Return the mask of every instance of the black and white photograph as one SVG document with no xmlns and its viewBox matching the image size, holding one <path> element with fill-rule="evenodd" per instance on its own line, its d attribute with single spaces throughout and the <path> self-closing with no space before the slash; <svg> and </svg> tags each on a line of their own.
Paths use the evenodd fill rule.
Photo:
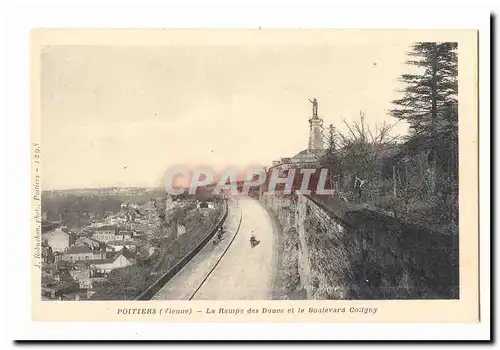
<svg viewBox="0 0 500 350">
<path fill-rule="evenodd" d="M 468 29 L 422 30 L 381 30 L 273 29 L 259 26 L 247 29 L 38 29 L 31 31 L 31 217 L 30 254 L 32 319 L 37 321 L 173 323 L 290 323 L 345 324 L 393 322 L 475 322 L 479 319 L 478 102 L 477 88 L 478 30 Z"/>
<path fill-rule="evenodd" d="M 354 43 L 295 45 L 45 46 L 40 53 L 41 124 L 40 157 L 41 287 L 41 300 L 83 301 L 104 300 L 342 300 L 460 299 L 459 235 L 458 43 L 437 41 L 401 42 L 358 40 Z"/>
</svg>

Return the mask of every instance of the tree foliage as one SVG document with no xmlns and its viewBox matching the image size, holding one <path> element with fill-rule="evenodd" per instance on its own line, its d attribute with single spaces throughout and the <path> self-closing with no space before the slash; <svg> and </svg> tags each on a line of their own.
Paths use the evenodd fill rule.
<svg viewBox="0 0 500 350">
<path fill-rule="evenodd" d="M 411 201 L 425 203 L 422 217 L 429 218 L 438 213 L 441 218 L 434 218 L 434 222 L 451 222 L 452 226 L 458 221 L 458 85 L 457 77 L 458 69 L 457 42 L 416 42 L 408 53 L 410 59 L 406 62 L 414 71 L 402 74 L 400 79 L 405 85 L 402 98 L 392 101 L 395 107 L 391 112 L 392 116 L 408 123 L 411 131 L 398 156 L 392 159 L 391 166 L 395 166 L 398 179 L 398 196 L 406 202 L 407 216 L 415 218 L 417 213 L 410 214 L 408 205 Z M 400 161 L 406 158 L 406 162 Z"/>
<path fill-rule="evenodd" d="M 458 69 L 457 42 L 449 42 L 440 43 L 432 42 L 416 42 L 408 54 L 411 59 L 407 60 L 407 64 L 416 68 L 416 72 L 402 74 L 400 80 L 405 86 L 403 90 L 404 97 L 393 101 L 395 108 L 390 111 L 393 117 L 407 121 L 414 133 L 426 133 L 433 134 L 441 128 L 456 121 L 456 115 L 455 111 L 457 102 L 458 88 L 457 75 Z"/>
<path fill-rule="evenodd" d="M 140 295 L 152 282 L 151 273 L 151 268 L 147 266 L 129 266 L 127 267 L 119 268 L 112 270 L 104 283 L 100 286 L 95 286 L 96 294 L 91 298 L 95 300 L 127 300 L 134 299 Z"/>
<path fill-rule="evenodd" d="M 381 159 L 385 157 L 388 151 L 395 147 L 395 142 L 399 139 L 399 135 L 394 134 L 392 130 L 395 124 L 382 123 L 370 125 L 366 122 L 364 113 L 360 111 L 359 119 L 350 123 L 343 119 L 342 120 L 348 132 L 344 133 L 329 127 L 329 134 L 327 139 L 329 147 L 326 152 L 322 160 L 322 166 L 328 168 L 331 176 L 330 181 L 335 184 L 336 188 L 345 194 L 352 190 L 353 178 L 356 177 L 374 182 L 379 176 L 381 172 Z"/>
</svg>

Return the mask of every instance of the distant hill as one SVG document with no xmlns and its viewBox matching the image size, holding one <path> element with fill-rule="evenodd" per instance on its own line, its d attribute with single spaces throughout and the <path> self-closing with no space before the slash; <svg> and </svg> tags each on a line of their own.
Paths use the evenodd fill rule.
<svg viewBox="0 0 500 350">
<path fill-rule="evenodd" d="M 160 187 L 104 187 L 102 188 L 79 188 L 71 189 L 49 190 L 42 190 L 42 195 L 50 196 L 73 195 L 91 195 L 114 194 L 142 194 L 161 193 L 165 193 L 164 189 Z"/>
</svg>

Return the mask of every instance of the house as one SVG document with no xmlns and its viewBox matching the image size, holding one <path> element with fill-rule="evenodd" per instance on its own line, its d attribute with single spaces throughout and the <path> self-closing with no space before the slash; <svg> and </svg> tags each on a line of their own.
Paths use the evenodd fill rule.
<svg viewBox="0 0 500 350">
<path fill-rule="evenodd" d="M 81 233 L 82 231 L 82 235 L 89 236 L 91 236 L 93 233 L 93 229 L 89 226 L 85 226 L 87 227 L 82 228 Z"/>
<path fill-rule="evenodd" d="M 123 231 L 119 231 L 116 235 L 115 233 L 115 240 L 131 240 L 133 236 L 133 232 L 131 231 L 121 230 Z"/>
<path fill-rule="evenodd" d="M 92 238 L 98 241 L 108 243 L 109 241 L 120 240 L 131 240 L 133 236 L 133 231 L 127 230 L 122 230 L 118 231 L 118 228 L 114 226 L 102 226 L 104 227 L 96 228 Z"/>
<path fill-rule="evenodd" d="M 145 234 L 145 232 L 140 230 L 134 230 L 136 231 L 132 231 L 132 237 L 130 238 L 136 238 L 143 237 Z"/>
<path fill-rule="evenodd" d="M 76 241 L 76 236 L 72 233 L 62 228 L 56 228 L 56 229 L 45 234 L 44 239 L 51 248 L 53 252 L 64 252 L 68 249 L 73 246 Z"/>
<path fill-rule="evenodd" d="M 45 234 L 61 226 L 62 225 L 58 222 L 56 222 L 44 221 L 42 220 L 41 226 L 42 234 Z"/>
<path fill-rule="evenodd" d="M 87 246 L 94 250 L 96 249 L 98 250 L 105 251 L 106 249 L 106 244 L 96 239 L 91 237 L 87 237 L 83 236 L 78 238 L 75 244 L 77 246 Z"/>
<path fill-rule="evenodd" d="M 96 228 L 101 228 L 106 226 L 110 226 L 109 224 L 104 221 L 100 221 L 94 220 L 91 224 L 90 226 L 95 229 Z"/>
<path fill-rule="evenodd" d="M 65 253 L 59 252 L 54 252 L 53 254 L 54 260 L 54 262 L 57 262 L 63 260 L 64 254 Z"/>
<path fill-rule="evenodd" d="M 112 247 L 114 251 L 119 251 L 125 248 L 129 250 L 135 250 L 137 245 L 137 243 L 133 241 L 127 240 L 116 240 L 112 241 L 109 241 L 107 244 L 111 247 Z"/>
<path fill-rule="evenodd" d="M 130 266 L 136 264 L 136 259 L 135 254 L 131 252 L 128 249 L 124 248 L 116 253 L 113 257 L 105 259 L 101 259 L 92 261 L 90 266 L 93 271 L 98 274 L 107 273 L 115 269 Z"/>
<path fill-rule="evenodd" d="M 94 250 L 87 246 L 75 246 L 68 250 L 64 255 L 63 260 L 72 262 L 93 260 L 105 258 L 106 254 L 105 252 L 97 251 L 99 250 Z"/>
<path fill-rule="evenodd" d="M 107 242 L 116 239 L 116 226 L 115 226 L 105 225 L 107 226 L 102 226 L 95 229 L 93 236 L 93 238 L 103 242 Z"/>
<path fill-rule="evenodd" d="M 117 217 L 112 217 L 108 218 L 108 224 L 112 225 L 116 225 L 123 224 L 127 221 L 126 220 L 125 218 Z"/>
<path fill-rule="evenodd" d="M 65 294 L 69 294 L 78 291 L 80 287 L 79 286 L 78 282 L 59 282 L 54 284 L 42 285 L 41 292 L 42 290 L 42 295 L 48 297 L 52 299 L 56 299 L 57 298 L 62 299 Z"/>
<path fill-rule="evenodd" d="M 81 288 L 79 284 L 68 272 L 63 274 L 57 274 L 53 276 L 45 274 L 46 275 L 42 275 L 41 287 L 42 291 L 42 295 L 48 297 L 52 299 L 58 298 L 62 298 L 64 294 L 72 293 L 77 291 Z"/>
</svg>

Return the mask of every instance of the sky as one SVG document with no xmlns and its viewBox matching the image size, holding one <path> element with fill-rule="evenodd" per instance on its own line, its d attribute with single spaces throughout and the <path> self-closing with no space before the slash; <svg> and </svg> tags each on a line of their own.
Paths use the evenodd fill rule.
<svg viewBox="0 0 500 350">
<path fill-rule="evenodd" d="M 208 166 L 219 170 L 232 166 L 241 169 L 256 165 L 269 166 L 273 160 L 292 156 L 307 148 L 311 107 L 308 98 L 317 98 L 321 117 L 326 125 L 332 124 L 343 132 L 347 131 L 341 119 L 358 120 L 360 110 L 364 110 L 366 122 L 370 125 L 383 122 L 396 123 L 388 114 L 392 99 L 399 97 L 397 78 L 408 68 L 404 63 L 411 42 L 383 40 L 379 42 L 375 40 L 355 43 L 343 42 L 336 44 L 291 44 L 275 45 L 265 44 L 130 46 L 74 46 L 60 45 L 44 47 L 41 59 L 41 136 L 43 189 L 58 189 L 113 186 L 161 186 L 165 171 L 173 165 Z M 407 127 L 402 121 L 393 130 L 397 133 L 406 133 Z"/>
</svg>

